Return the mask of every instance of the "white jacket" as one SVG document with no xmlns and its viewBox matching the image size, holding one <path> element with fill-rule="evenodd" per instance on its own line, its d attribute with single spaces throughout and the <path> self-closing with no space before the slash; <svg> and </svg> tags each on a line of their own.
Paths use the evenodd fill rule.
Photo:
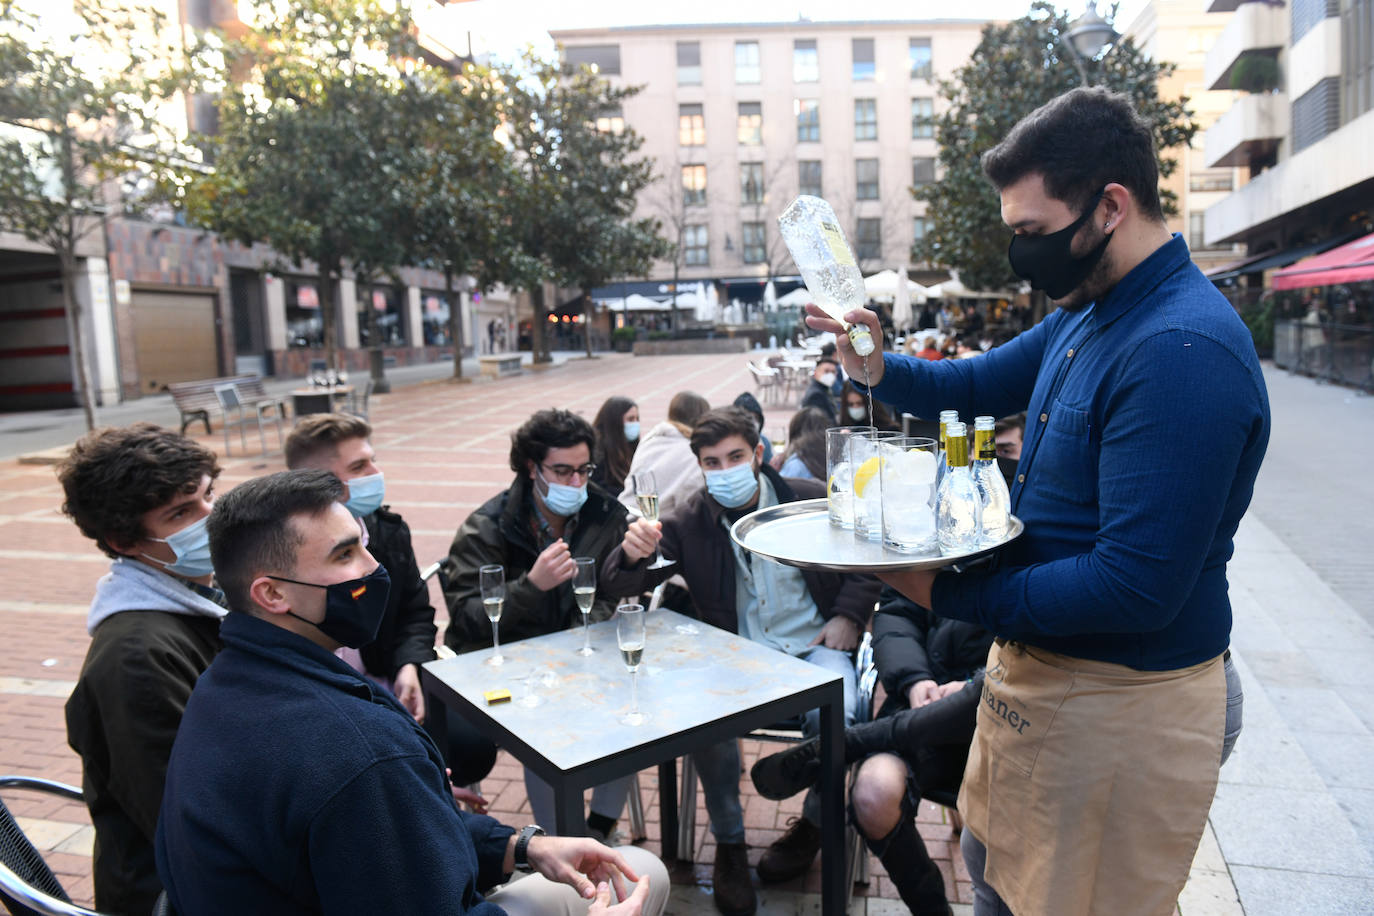
<svg viewBox="0 0 1374 916">
<path fill-rule="evenodd" d="M 665 421 L 654 426 L 641 440 L 634 454 L 624 488 L 619 497 L 620 502 L 634 512 L 638 512 L 633 483 L 633 474 L 646 470 L 654 472 L 658 488 L 660 518 L 664 515 L 676 500 L 703 486 L 703 476 L 688 440 L 673 423 Z"/>
</svg>

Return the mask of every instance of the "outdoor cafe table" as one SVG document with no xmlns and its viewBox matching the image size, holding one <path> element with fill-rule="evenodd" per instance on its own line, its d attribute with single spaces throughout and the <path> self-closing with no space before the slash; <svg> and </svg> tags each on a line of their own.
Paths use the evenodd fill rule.
<svg viewBox="0 0 1374 916">
<path fill-rule="evenodd" d="M 493 650 L 484 649 L 424 664 L 421 673 L 430 730 L 440 747 L 446 747 L 445 710 L 453 710 L 554 788 L 557 832 L 560 836 L 584 834 L 583 790 L 659 764 L 663 858 L 677 858 L 676 758 L 820 707 L 823 914 L 842 914 L 845 908 L 843 717 L 842 678 L 824 669 L 666 609 L 648 613 L 643 661 L 639 673 L 639 704 L 649 721 L 635 728 L 618 722 L 630 707 L 630 678 L 618 651 L 614 619 L 590 626 L 591 656 L 576 655 L 583 641 L 581 626 L 500 646 L 506 664 L 496 668 L 485 664 Z M 528 687 L 527 675 L 542 669 L 552 670 L 557 683 L 533 688 L 543 701 L 528 708 L 518 702 Z M 483 693 L 500 688 L 510 689 L 513 700 L 488 707 Z"/>
</svg>

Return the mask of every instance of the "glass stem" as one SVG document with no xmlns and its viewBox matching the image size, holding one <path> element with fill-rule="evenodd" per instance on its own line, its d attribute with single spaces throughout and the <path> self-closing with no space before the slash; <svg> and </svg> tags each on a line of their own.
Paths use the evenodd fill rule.
<svg viewBox="0 0 1374 916">
<path fill-rule="evenodd" d="M 589 612 L 583 612 L 584 630 L 584 644 L 583 649 L 585 650 L 590 648 L 589 639 Z"/>
<path fill-rule="evenodd" d="M 632 703 L 631 714 L 638 714 L 639 711 L 637 697 L 637 667 L 636 670 L 632 672 Z"/>
<path fill-rule="evenodd" d="M 493 633 L 493 645 L 494 649 L 493 654 L 496 658 L 500 656 L 499 634 L 499 621 L 492 621 Z"/>
</svg>

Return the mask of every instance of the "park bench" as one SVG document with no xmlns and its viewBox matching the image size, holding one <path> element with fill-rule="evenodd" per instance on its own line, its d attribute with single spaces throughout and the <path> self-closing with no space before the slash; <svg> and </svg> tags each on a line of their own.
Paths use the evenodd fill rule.
<svg viewBox="0 0 1374 916">
<path fill-rule="evenodd" d="M 479 355 L 480 372 L 484 377 L 497 378 L 522 373 L 520 353 L 504 353 L 506 354 Z"/>
<path fill-rule="evenodd" d="M 191 423 L 200 421 L 204 424 L 207 434 L 211 432 L 211 411 L 219 412 L 226 419 L 216 389 L 232 384 L 237 390 L 240 402 L 257 410 L 263 409 L 258 405 L 274 407 L 280 416 L 284 416 L 285 401 L 270 396 L 265 390 L 261 377 L 254 375 L 241 375 L 184 382 L 169 383 L 167 387 L 180 414 L 182 435 Z"/>
</svg>

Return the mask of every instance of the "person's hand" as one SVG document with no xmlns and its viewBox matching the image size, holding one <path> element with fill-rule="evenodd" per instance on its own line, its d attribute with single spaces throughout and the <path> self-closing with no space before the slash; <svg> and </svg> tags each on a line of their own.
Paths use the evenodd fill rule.
<svg viewBox="0 0 1374 916">
<path fill-rule="evenodd" d="M 527 848 L 527 858 L 531 866 L 547 879 L 568 885 L 576 890 L 580 896 L 590 899 L 596 895 L 596 884 L 607 883 L 613 888 L 617 899 L 628 900 L 627 882 L 639 881 L 638 877 L 618 852 L 590 838 L 541 836 L 532 838 Z"/>
<path fill-rule="evenodd" d="M 935 699 L 943 699 L 964 689 L 968 682 L 966 681 L 952 681 L 941 685 L 937 688 Z"/>
<path fill-rule="evenodd" d="M 622 542 L 622 550 L 626 558 L 633 563 L 644 559 L 654 554 L 662 537 L 661 522 L 640 518 L 632 522 L 628 527 Z"/>
<path fill-rule="evenodd" d="M 806 324 L 814 330 L 835 333 L 837 340 L 837 353 L 847 376 L 852 380 L 865 381 L 864 365 L 866 359 L 857 355 L 843 326 L 818 306 L 812 303 L 806 306 Z M 860 307 L 845 314 L 844 319 L 851 324 L 861 324 L 867 327 L 875 344 L 875 350 L 866 358 L 869 374 L 867 384 L 871 386 L 878 384 L 884 374 L 883 351 L 883 333 L 876 313 Z"/>
<path fill-rule="evenodd" d="M 576 566 L 567 543 L 560 537 L 541 552 L 527 575 L 528 580 L 541 591 L 548 591 L 562 583 L 572 579 L 575 574 Z"/>
<path fill-rule="evenodd" d="M 823 645 L 830 648 L 842 651 L 851 651 L 856 648 L 859 642 L 861 631 L 859 625 L 850 618 L 838 615 L 829 619 L 809 645 Z"/>
<path fill-rule="evenodd" d="M 466 804 L 475 814 L 486 814 L 488 810 L 488 801 L 480 795 L 467 789 L 453 784 L 451 770 L 446 767 L 445 772 L 450 779 L 450 790 L 455 801 L 461 804 Z"/>
<path fill-rule="evenodd" d="M 602 882 L 598 885 L 595 899 L 588 910 L 588 916 L 599 914 L 603 916 L 640 916 L 647 901 L 649 888 L 649 880 L 647 876 L 638 882 L 630 897 L 617 904 L 611 905 L 611 888 L 607 882 Z"/>
<path fill-rule="evenodd" d="M 877 578 L 889 585 L 921 607 L 932 610 L 932 588 L 937 572 L 929 570 L 907 570 L 882 573 L 876 574 Z"/>
<path fill-rule="evenodd" d="M 420 685 L 418 666 L 414 662 L 401 667 L 397 672 L 393 682 L 394 690 L 398 700 L 414 718 L 417 723 L 423 724 L 425 717 L 424 695 Z"/>
<path fill-rule="evenodd" d="M 939 687 L 934 680 L 927 679 L 918 681 L 910 687 L 907 696 L 909 705 L 912 709 L 923 707 L 938 698 Z"/>
</svg>

